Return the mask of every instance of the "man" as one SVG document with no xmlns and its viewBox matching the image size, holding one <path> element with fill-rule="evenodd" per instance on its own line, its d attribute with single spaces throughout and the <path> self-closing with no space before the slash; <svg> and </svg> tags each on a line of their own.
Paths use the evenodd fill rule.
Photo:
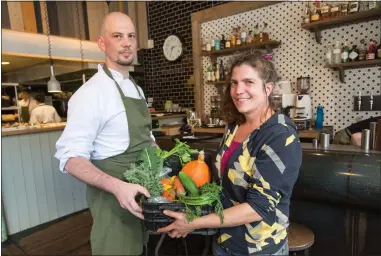
<svg viewBox="0 0 381 256">
<path fill-rule="evenodd" d="M 30 116 L 32 111 L 37 105 L 36 101 L 31 97 L 29 89 L 24 88 L 24 89 L 21 90 L 21 96 L 22 98 L 18 103 L 21 108 L 21 118 L 23 122 L 29 122 Z"/>
<path fill-rule="evenodd" d="M 38 105 L 31 113 L 30 120 L 30 124 L 39 123 L 56 123 L 61 122 L 61 119 L 56 110 L 53 106 L 47 105 L 45 105 L 45 96 L 44 94 L 40 94 L 35 96 L 35 99 Z"/>
<path fill-rule="evenodd" d="M 381 119 L 381 116 L 376 116 L 378 117 L 374 117 L 363 120 L 353 124 L 341 130 L 336 133 L 333 140 L 334 144 L 342 144 L 347 145 L 351 144 L 352 145 L 361 146 L 361 142 L 362 130 L 365 129 L 369 129 L 371 121 L 372 122 L 377 122 L 377 120 Z"/>
<path fill-rule="evenodd" d="M 149 198 L 147 189 L 139 185 L 124 182 L 123 172 L 128 172 L 129 164 L 135 162 L 141 150 L 155 143 L 151 131 L 151 117 L 141 89 L 129 75 L 128 66 L 132 63 L 137 51 L 137 45 L 135 28 L 130 18 L 123 13 L 113 12 L 105 17 L 102 24 L 101 34 L 98 38 L 98 45 L 105 54 L 105 65 L 99 65 L 98 71 L 92 78 L 79 88 L 69 101 L 67 125 L 61 137 L 56 143 L 57 151 L 56 156 L 60 161 L 60 169 L 67 172 L 88 184 L 87 189 L 87 202 L 93 218 L 93 224 L 91 234 L 91 245 L 93 255 L 140 255 L 143 250 L 143 246 L 147 239 L 143 231 L 142 210 L 134 199 L 137 194 L 143 194 Z"/>
</svg>

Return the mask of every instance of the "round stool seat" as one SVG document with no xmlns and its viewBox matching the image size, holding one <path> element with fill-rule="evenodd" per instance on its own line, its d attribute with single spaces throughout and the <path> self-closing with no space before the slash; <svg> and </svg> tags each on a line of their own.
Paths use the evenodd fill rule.
<svg viewBox="0 0 381 256">
<path fill-rule="evenodd" d="M 290 252 L 307 250 L 309 248 L 313 245 L 314 241 L 314 233 L 309 229 L 302 225 L 295 223 L 290 223 L 290 225 L 288 231 L 288 238 L 289 250 Z"/>
</svg>

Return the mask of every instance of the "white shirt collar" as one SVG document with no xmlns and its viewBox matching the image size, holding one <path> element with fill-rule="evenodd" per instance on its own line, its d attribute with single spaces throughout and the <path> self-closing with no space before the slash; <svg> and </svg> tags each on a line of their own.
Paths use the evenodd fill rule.
<svg viewBox="0 0 381 256">
<path fill-rule="evenodd" d="M 127 80 L 129 79 L 129 75 L 128 73 L 128 78 L 124 79 L 122 74 L 119 72 L 108 67 L 114 79 L 119 83 L 123 81 L 123 80 Z M 102 70 L 103 72 L 103 65 L 105 64 L 99 64 L 98 67 L 98 71 Z"/>
</svg>

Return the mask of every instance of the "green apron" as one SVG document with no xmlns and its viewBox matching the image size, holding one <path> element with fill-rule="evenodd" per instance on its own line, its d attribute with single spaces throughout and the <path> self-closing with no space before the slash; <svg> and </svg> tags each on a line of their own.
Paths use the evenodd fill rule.
<svg viewBox="0 0 381 256">
<path fill-rule="evenodd" d="M 143 246 L 148 240 L 148 236 L 143 229 L 143 221 L 132 214 L 126 209 L 121 208 L 120 204 L 114 195 L 100 189 L 88 185 L 86 195 L 89 208 L 93 218 L 93 224 L 91 232 L 91 246 L 93 255 L 141 255 L 143 251 Z M 103 66 L 104 71 L 115 83 L 121 96 L 126 112 L 128 123 L 130 143 L 127 149 L 124 153 L 102 160 L 92 160 L 93 164 L 102 171 L 120 180 L 124 180 L 123 174 L 128 168 L 129 163 L 135 162 L 141 150 L 151 145 L 152 141 L 150 134 L 152 122 L 150 114 L 145 100 L 140 93 L 134 80 L 130 78 L 139 94 L 140 99 L 131 98 L 124 95 L 119 85 L 114 79 L 106 65 Z"/>
</svg>

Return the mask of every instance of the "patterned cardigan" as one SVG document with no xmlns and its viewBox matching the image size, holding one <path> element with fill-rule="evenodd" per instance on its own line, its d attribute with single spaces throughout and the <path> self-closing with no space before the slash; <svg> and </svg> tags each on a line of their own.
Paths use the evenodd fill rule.
<svg viewBox="0 0 381 256">
<path fill-rule="evenodd" d="M 287 239 L 287 228 L 289 224 L 289 209 L 291 193 L 298 176 L 302 155 L 297 129 L 290 119 L 282 114 L 276 113 L 249 135 L 232 154 L 221 177 L 221 160 L 225 152 L 231 144 L 239 126 L 235 124 L 228 125 L 220 148 L 217 154 L 215 163 L 212 169 L 215 180 L 223 185 L 222 202 L 225 209 L 241 203 L 247 203 L 261 216 L 263 220 L 239 226 L 227 228 L 221 228 L 218 235 L 218 243 L 226 250 L 239 255 L 260 255 L 274 253 L 282 247 Z"/>
</svg>

